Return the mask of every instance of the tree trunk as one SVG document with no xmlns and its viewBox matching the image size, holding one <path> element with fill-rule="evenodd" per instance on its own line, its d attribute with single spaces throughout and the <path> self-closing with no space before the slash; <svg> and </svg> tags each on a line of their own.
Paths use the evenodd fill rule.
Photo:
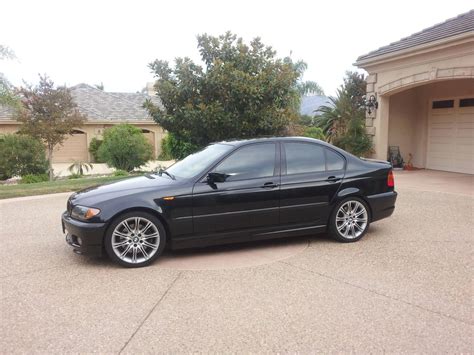
<svg viewBox="0 0 474 355">
<path fill-rule="evenodd" d="M 48 163 L 49 169 L 48 167 L 49 179 L 51 181 L 53 181 L 54 177 L 54 174 L 52 164 L 53 150 L 53 146 L 49 145 L 48 146 Z"/>
</svg>

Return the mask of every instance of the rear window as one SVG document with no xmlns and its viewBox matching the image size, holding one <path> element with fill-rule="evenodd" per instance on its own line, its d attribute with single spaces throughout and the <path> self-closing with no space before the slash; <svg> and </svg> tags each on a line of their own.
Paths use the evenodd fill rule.
<svg viewBox="0 0 474 355">
<path fill-rule="evenodd" d="M 331 171 L 334 170 L 340 170 L 344 169 L 344 160 L 341 155 L 329 149 L 325 149 L 326 153 L 326 166 L 327 170 Z"/>
<path fill-rule="evenodd" d="M 328 149 L 316 144 L 304 143 L 298 143 L 284 143 L 284 147 L 286 159 L 286 170 L 288 175 L 295 174 L 324 172 L 330 170 L 340 170 L 344 169 L 344 159 L 338 154 L 329 149 Z"/>
</svg>

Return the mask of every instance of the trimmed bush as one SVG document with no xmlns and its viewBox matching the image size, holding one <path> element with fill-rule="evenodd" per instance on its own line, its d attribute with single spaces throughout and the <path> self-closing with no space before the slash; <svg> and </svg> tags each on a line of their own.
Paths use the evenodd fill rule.
<svg viewBox="0 0 474 355">
<path fill-rule="evenodd" d="M 101 163 L 105 162 L 101 160 L 98 153 L 100 147 L 103 142 L 103 141 L 94 137 L 94 138 L 91 139 L 91 141 L 89 145 L 89 151 L 91 154 L 95 163 Z"/>
<path fill-rule="evenodd" d="M 34 183 L 45 182 L 49 180 L 49 178 L 48 174 L 44 173 L 42 174 L 28 174 L 21 177 L 20 184 L 29 184 Z"/>
<path fill-rule="evenodd" d="M 153 149 L 150 143 L 148 142 L 140 129 L 128 124 L 121 124 L 105 130 L 103 141 L 98 150 L 99 158 L 114 168 L 127 171 L 131 171 L 135 168 L 143 165 L 153 157 Z"/>
<path fill-rule="evenodd" d="M 42 174 L 47 172 L 48 166 L 45 154 L 45 148 L 42 143 L 38 140 L 29 136 L 16 134 L 8 134 L 0 136 L 0 180 L 4 180 L 16 176 L 22 176 L 30 174 Z"/>
</svg>

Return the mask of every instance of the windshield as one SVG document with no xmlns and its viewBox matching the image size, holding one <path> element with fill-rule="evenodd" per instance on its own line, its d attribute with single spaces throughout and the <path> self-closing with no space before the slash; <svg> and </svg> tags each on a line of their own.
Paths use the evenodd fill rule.
<svg viewBox="0 0 474 355">
<path fill-rule="evenodd" d="M 167 169 L 165 170 L 174 176 L 181 178 L 190 178 L 196 175 L 203 170 L 209 166 L 212 162 L 216 160 L 227 152 L 234 148 L 230 145 L 222 144 L 213 144 L 208 146 L 202 150 L 188 156 L 182 160 L 177 162 Z"/>
</svg>

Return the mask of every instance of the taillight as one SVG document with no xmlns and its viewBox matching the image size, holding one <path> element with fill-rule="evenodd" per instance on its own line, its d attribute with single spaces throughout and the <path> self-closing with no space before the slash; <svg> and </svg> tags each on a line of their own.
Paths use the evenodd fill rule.
<svg viewBox="0 0 474 355">
<path fill-rule="evenodd" d="M 391 169 L 388 174 L 387 181 L 387 186 L 390 187 L 394 187 L 394 177 L 393 172 Z"/>
</svg>

